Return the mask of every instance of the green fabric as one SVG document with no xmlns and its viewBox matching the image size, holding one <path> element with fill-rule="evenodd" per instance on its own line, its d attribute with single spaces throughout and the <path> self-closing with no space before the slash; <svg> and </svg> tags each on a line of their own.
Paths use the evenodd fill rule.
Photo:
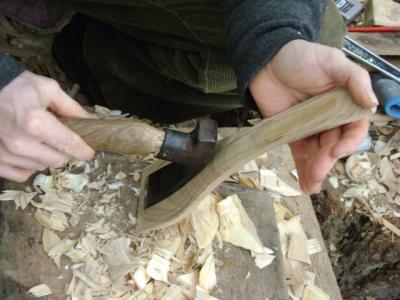
<svg viewBox="0 0 400 300">
<path fill-rule="evenodd" d="M 134 114 L 161 122 L 176 122 L 202 115 L 216 113 L 240 107 L 241 103 L 236 90 L 236 79 L 226 51 L 226 38 L 220 6 L 217 0 L 80 0 L 62 0 L 76 10 L 93 18 L 86 29 L 84 44 L 84 52 L 85 58 L 93 74 L 99 83 L 108 105 Z M 332 0 L 327 0 L 331 3 L 327 7 L 321 40 L 324 44 L 336 46 L 343 36 L 335 34 L 341 19 Z"/>
<path fill-rule="evenodd" d="M 342 49 L 343 44 L 345 35 L 347 31 L 346 26 L 337 8 L 334 0 L 328 0 L 327 4 L 323 23 L 321 31 L 320 43 L 328 46 L 337 48 Z"/>
</svg>

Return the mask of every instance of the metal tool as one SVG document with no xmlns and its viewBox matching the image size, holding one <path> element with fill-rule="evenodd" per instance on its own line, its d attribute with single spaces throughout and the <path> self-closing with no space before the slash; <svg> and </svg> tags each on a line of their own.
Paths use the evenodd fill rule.
<svg viewBox="0 0 400 300">
<path fill-rule="evenodd" d="M 106 120 L 94 119 L 61 119 L 63 123 L 77 133 L 93 148 L 97 150 L 119 154 L 136 155 L 141 155 L 154 154 L 156 158 L 194 167 L 202 166 L 211 154 L 217 142 L 217 125 L 215 121 L 210 119 L 203 119 L 198 122 L 197 126 L 192 132 L 186 133 L 168 129 L 161 130 L 141 121 L 129 119 Z"/>
<path fill-rule="evenodd" d="M 343 18 L 346 23 L 350 23 L 362 10 L 363 8 L 363 4 L 356 0 L 335 0 L 337 8 L 338 8 Z"/>
<path fill-rule="evenodd" d="M 378 71 L 399 83 L 400 83 L 400 69 L 395 66 L 361 45 L 346 35 L 344 42 L 343 51 L 351 57 L 361 62 Z"/>
<path fill-rule="evenodd" d="M 387 115 L 393 118 L 400 120 L 400 84 L 392 79 L 389 78 L 379 73 L 372 73 L 371 76 L 372 86 L 381 106 Z"/>
<path fill-rule="evenodd" d="M 253 127 L 242 129 L 220 141 L 215 148 L 207 163 L 200 167 L 193 168 L 183 167 L 172 167 L 168 169 L 171 164 L 156 162 L 148 166 L 142 171 L 141 184 L 141 190 L 138 208 L 137 225 L 135 229 L 138 233 L 167 227 L 178 222 L 191 213 L 194 208 L 226 178 L 247 162 L 274 147 L 295 141 L 327 129 L 336 127 L 363 118 L 371 114 L 371 110 L 363 108 L 355 103 L 344 89 L 337 88 L 293 107 L 273 117 L 264 120 Z"/>
</svg>

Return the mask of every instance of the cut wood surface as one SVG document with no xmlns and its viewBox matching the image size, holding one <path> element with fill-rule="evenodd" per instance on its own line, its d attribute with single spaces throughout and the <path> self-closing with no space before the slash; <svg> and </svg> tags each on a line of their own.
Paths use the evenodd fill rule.
<svg viewBox="0 0 400 300">
<path fill-rule="evenodd" d="M 368 18 L 367 22 L 370 24 L 382 26 L 400 26 L 400 4 L 392 0 L 370 0 L 367 7 L 367 18 Z"/>
<path fill-rule="evenodd" d="M 141 121 L 129 119 L 106 120 L 94 119 L 62 119 L 63 123 L 69 127 L 83 138 L 90 146 L 96 150 L 119 154 L 136 155 L 146 155 L 152 153 L 157 154 L 161 147 L 164 139 L 165 132 Z"/>
<path fill-rule="evenodd" d="M 400 31 L 396 32 L 390 32 L 374 33 L 352 32 L 348 34 L 351 38 L 355 40 L 373 52 L 378 55 L 389 56 L 400 56 Z"/>
<path fill-rule="evenodd" d="M 267 193 L 238 185 L 222 184 L 217 191 L 223 196 L 238 194 L 246 211 L 256 226 L 260 239 L 264 245 L 273 249 L 276 256 L 272 264 L 261 270 L 255 266 L 249 251 L 224 243 L 223 250 L 218 250 L 214 258 L 223 262 L 225 266 L 217 268 L 217 281 L 218 285 L 215 292 L 218 298 L 227 300 L 244 299 L 249 295 L 256 299 L 274 299 L 283 300 L 287 299 L 287 290 L 285 285 L 279 237 L 271 199 Z M 71 278 L 71 268 L 67 267 L 68 259 L 62 258 L 61 263 L 61 269 L 57 268 L 53 261 L 43 252 L 42 235 L 43 229 L 32 216 L 34 210 L 31 206 L 23 211 L 15 209 L 14 202 L 0 202 L 0 299 L 12 300 L 35 299 L 25 294 L 30 288 L 42 282 L 47 284 L 53 292 L 51 296 L 39 298 L 47 300 L 65 300 L 64 288 Z M 111 163 L 115 170 L 122 170 L 127 173 L 132 172 L 135 168 L 140 169 L 139 165 L 126 163 L 126 157 L 105 154 L 100 163 L 106 165 Z M 137 201 L 130 185 L 122 191 L 121 200 L 125 213 L 133 211 Z M 83 222 L 77 227 L 72 228 L 68 233 L 69 237 L 76 238 L 87 223 Z M 24 185 L 6 182 L 4 189 L 23 189 Z M 82 215 L 82 220 L 91 220 L 93 216 L 89 214 Z M 99 198 L 95 198 L 89 201 L 97 202 Z M 128 223 L 125 217 L 120 222 Z"/>
<path fill-rule="evenodd" d="M 224 243 L 224 247 L 216 252 L 216 258 L 224 263 L 223 267 L 217 269 L 217 291 L 214 295 L 221 300 L 262 299 L 271 299 L 283 300 L 288 299 L 287 287 L 285 281 L 284 271 L 278 230 L 276 222 L 274 210 L 270 196 L 265 192 L 249 188 L 236 184 L 231 184 L 223 183 L 218 187 L 217 192 L 223 197 L 235 194 L 242 200 L 242 204 L 257 230 L 260 239 L 264 246 L 273 249 L 276 256 L 272 264 L 260 270 L 252 263 L 252 259 L 249 251 L 232 245 L 228 243 Z"/>
<path fill-rule="evenodd" d="M 146 178 L 164 164 L 157 162 L 143 172 L 142 181 L 142 191 L 138 211 L 138 218 L 137 233 L 163 227 L 176 223 L 193 210 L 203 198 L 213 190 L 226 178 L 247 162 L 270 149 L 285 144 L 330 128 L 354 121 L 369 115 L 372 111 L 360 107 L 353 101 L 346 90 L 338 88 L 304 102 L 274 117 L 264 120 L 255 126 L 241 131 L 219 142 L 213 156 L 203 170 L 195 177 L 172 195 L 152 206 L 144 209 L 145 197 Z"/>
<path fill-rule="evenodd" d="M 319 224 L 315 214 L 311 200 L 308 195 L 303 194 L 303 195 L 296 197 L 283 197 L 283 204 L 295 215 L 300 215 L 303 227 L 308 237 L 317 239 L 322 249 L 322 251 L 311 256 L 312 265 L 310 267 L 312 272 L 316 274 L 316 285 L 319 287 L 329 295 L 331 300 L 341 300 L 342 298 L 328 254 L 321 232 Z M 287 183 L 296 188 L 300 189 L 296 180 L 289 172 L 295 168 L 291 155 L 289 147 L 285 145 L 268 152 L 267 168 L 276 169 L 280 177 Z"/>
</svg>

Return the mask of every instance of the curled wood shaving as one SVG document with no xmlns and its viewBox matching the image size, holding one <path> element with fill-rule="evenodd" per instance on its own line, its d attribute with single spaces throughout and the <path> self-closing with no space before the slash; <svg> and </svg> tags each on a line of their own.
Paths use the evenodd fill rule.
<svg viewBox="0 0 400 300">
<path fill-rule="evenodd" d="M 147 275 L 146 270 L 142 265 L 140 265 L 135 272 L 133 276 L 134 281 L 137 287 L 141 290 L 143 290 L 150 279 L 151 278 Z"/>
<path fill-rule="evenodd" d="M 206 291 L 208 295 L 211 291 L 216 285 L 217 281 L 216 277 L 215 262 L 214 257 L 211 253 L 207 258 L 199 274 L 199 286 L 205 291 Z"/>
<path fill-rule="evenodd" d="M 262 269 L 266 267 L 271 264 L 275 257 L 273 254 L 273 251 L 270 249 L 266 247 L 263 247 L 264 251 L 263 253 L 254 253 L 254 261 L 256 266 L 260 269 Z"/>
<path fill-rule="evenodd" d="M 28 192 L 12 190 L 4 190 L 0 195 L 0 201 L 14 201 L 15 203 L 17 208 L 19 207 L 23 210 L 26 208 L 31 201 L 37 194 L 37 192 Z"/>
<path fill-rule="evenodd" d="M 42 283 L 29 289 L 28 293 L 29 293 L 33 296 L 37 298 L 47 296 L 52 294 L 52 292 L 50 288 L 45 284 Z"/>
<path fill-rule="evenodd" d="M 66 226 L 65 223 L 66 222 L 62 219 L 60 214 L 46 212 L 40 209 L 37 209 L 34 215 L 34 218 L 44 227 L 48 229 L 51 229 L 56 230 L 61 232 L 65 230 Z"/>
<path fill-rule="evenodd" d="M 59 237 L 53 232 L 45 228 L 43 231 L 42 235 L 42 239 L 43 247 L 45 252 L 48 253 L 50 250 L 52 248 L 61 241 Z"/>
<path fill-rule="evenodd" d="M 318 253 L 322 251 L 321 245 L 320 244 L 318 240 L 314 238 L 315 239 L 311 239 L 307 240 L 307 251 L 310 256 Z"/>
<path fill-rule="evenodd" d="M 152 278 L 156 280 L 162 281 L 168 283 L 168 275 L 170 264 L 170 260 L 166 259 L 155 253 L 153 253 L 151 258 L 147 266 L 146 271 L 147 275 Z"/>
<path fill-rule="evenodd" d="M 235 245 L 252 251 L 256 253 L 263 253 L 263 246 L 257 234 L 255 226 L 247 215 L 237 195 L 232 195 L 219 202 L 217 205 L 217 209 L 220 220 L 220 230 L 222 239 Z"/>
<path fill-rule="evenodd" d="M 330 299 L 329 295 L 324 292 L 323 290 L 318 287 L 314 285 L 306 285 L 301 299 L 304 300 L 330 300 Z"/>
<path fill-rule="evenodd" d="M 299 261 L 304 263 L 311 264 L 311 262 L 308 251 L 307 242 L 307 238 L 306 238 L 302 235 L 291 234 L 289 237 L 288 253 L 287 254 L 288 259 L 293 260 Z"/>
<path fill-rule="evenodd" d="M 195 236 L 199 247 L 202 249 L 210 245 L 214 239 L 219 226 L 219 218 L 217 212 L 217 198 L 215 194 L 211 194 L 205 198 L 191 215 L 191 224 L 195 232 Z"/>
<path fill-rule="evenodd" d="M 299 196 L 302 194 L 301 193 L 280 179 L 275 173 L 268 169 L 261 169 L 260 172 L 260 185 L 264 188 L 278 193 L 284 196 Z"/>
<path fill-rule="evenodd" d="M 64 239 L 52 247 L 48 252 L 48 256 L 53 259 L 58 268 L 60 268 L 60 262 L 61 256 L 68 252 L 69 251 L 73 248 L 76 242 L 76 241 L 68 239 Z"/>
</svg>

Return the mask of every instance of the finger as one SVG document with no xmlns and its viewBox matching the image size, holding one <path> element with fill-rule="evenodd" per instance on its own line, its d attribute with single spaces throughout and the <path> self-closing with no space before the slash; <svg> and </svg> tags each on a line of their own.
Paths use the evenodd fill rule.
<svg viewBox="0 0 400 300">
<path fill-rule="evenodd" d="M 369 122 L 367 118 L 342 126 L 343 130 L 342 136 L 339 142 L 332 150 L 331 155 L 334 157 L 339 158 L 347 156 L 354 152 L 357 148 L 360 143 L 367 137 L 368 133 Z"/>
<path fill-rule="evenodd" d="M 329 54 L 328 61 L 334 61 L 334 63 L 328 64 L 322 64 L 330 77 L 343 86 L 346 87 L 356 103 L 366 108 L 371 108 L 375 107 L 379 104 L 376 96 L 372 88 L 370 77 L 368 72 L 363 68 L 349 60 L 344 54 L 336 51 L 330 51 Z"/>
<path fill-rule="evenodd" d="M 68 157 L 66 154 L 59 152 L 52 148 L 31 137 L 25 137 L 23 138 L 10 140 L 6 139 L 3 142 L 6 150 L 13 155 L 26 158 L 26 159 L 36 161 L 39 165 L 48 166 L 55 168 L 63 166 L 68 159 Z M 34 169 L 40 169 L 38 168 L 31 168 Z"/>
<path fill-rule="evenodd" d="M 73 99 L 62 90 L 56 82 L 53 82 L 48 89 L 48 94 L 50 101 L 49 108 L 51 108 L 57 115 L 65 117 L 80 118 L 96 118 L 96 116 L 89 113 L 76 101 Z"/>
<path fill-rule="evenodd" d="M 33 170 L 29 170 L 11 166 L 9 165 L 0 164 L 0 177 L 8 179 L 14 181 L 19 182 L 23 182 L 27 180 L 34 172 Z"/>
<path fill-rule="evenodd" d="M 321 147 L 327 146 L 331 146 L 335 145 L 339 142 L 342 135 L 342 131 L 341 127 L 337 127 L 323 132 L 320 134 L 320 143 Z"/>
<path fill-rule="evenodd" d="M 14 166 L 22 169 L 35 170 L 42 170 L 46 169 L 46 165 L 38 162 L 34 160 L 21 156 L 15 155 L 8 151 L 4 146 L 5 145 L 0 145 L 0 163 Z"/>
<path fill-rule="evenodd" d="M 86 160 L 91 159 L 94 155 L 94 150 L 87 145 L 80 136 L 59 121 L 55 116 L 48 112 L 43 112 L 41 116 L 37 118 L 35 122 L 32 122 L 31 127 L 29 132 L 33 134 L 36 133 L 36 136 L 44 143 L 63 153 L 80 160 Z"/>
<path fill-rule="evenodd" d="M 340 140 L 342 134 L 340 127 L 332 129 L 323 132 L 318 135 L 314 136 L 315 137 L 313 142 L 314 144 L 312 153 L 307 161 L 307 164 L 303 167 L 304 169 L 303 178 L 302 176 L 301 185 L 303 191 L 310 193 L 314 193 L 319 191 L 322 183 L 325 177 L 329 171 L 336 161 L 336 158 L 331 156 L 330 153 L 332 149 Z M 314 145 L 318 142 L 318 148 Z"/>
<path fill-rule="evenodd" d="M 309 171 L 306 175 L 304 183 L 304 191 L 308 193 L 316 193 L 320 191 L 322 183 L 329 171 L 333 167 L 337 160 L 336 158 L 330 155 L 331 147 L 322 147 L 314 158 L 310 162 Z"/>
<path fill-rule="evenodd" d="M 299 182 L 301 187 L 304 192 L 308 192 L 307 185 L 308 187 L 308 182 L 307 178 L 309 173 L 312 166 L 312 159 L 318 152 L 320 148 L 319 135 L 316 135 L 300 140 L 290 144 L 292 155 L 294 159 L 299 178 Z"/>
</svg>

